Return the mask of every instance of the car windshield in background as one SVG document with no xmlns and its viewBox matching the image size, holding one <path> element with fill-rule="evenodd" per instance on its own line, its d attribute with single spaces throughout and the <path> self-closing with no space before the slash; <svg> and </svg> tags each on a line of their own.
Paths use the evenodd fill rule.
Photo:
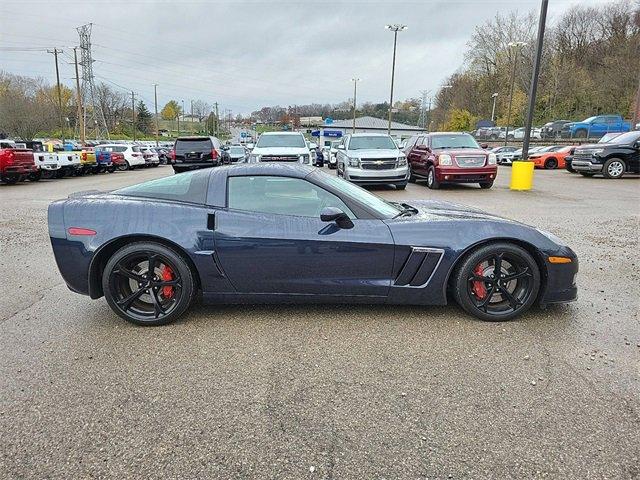
<svg viewBox="0 0 640 480">
<path fill-rule="evenodd" d="M 229 153 L 231 154 L 244 155 L 245 151 L 243 147 L 230 147 L 229 149 Z"/>
<path fill-rule="evenodd" d="M 460 135 L 436 135 L 432 136 L 432 140 L 431 147 L 434 149 L 444 149 L 451 148 L 449 149 L 464 148 L 480 148 L 478 144 L 472 136 L 467 134 Z"/>
<path fill-rule="evenodd" d="M 363 188 L 336 176 L 328 174 L 324 172 L 317 172 L 318 175 L 322 175 L 323 182 L 326 183 L 349 196 L 365 204 L 377 212 L 382 216 L 388 218 L 392 218 L 398 215 L 402 211 L 392 204 L 368 191 Z"/>
<path fill-rule="evenodd" d="M 614 144 L 625 145 L 634 143 L 636 141 L 640 140 L 640 131 L 633 131 L 624 133 L 612 139 L 607 143 Z"/>
<path fill-rule="evenodd" d="M 288 135 L 284 134 L 280 135 L 276 134 L 274 135 L 262 135 L 259 139 L 256 145 L 257 148 L 285 147 L 302 148 L 306 147 L 305 141 L 302 135 Z"/>
<path fill-rule="evenodd" d="M 349 142 L 348 146 L 349 150 L 381 149 L 397 149 L 397 146 L 393 140 L 389 137 L 383 136 L 376 136 L 366 137 L 352 137 Z"/>
<path fill-rule="evenodd" d="M 176 141 L 176 152 L 180 153 L 189 152 L 196 152 L 211 151 L 213 147 L 210 139 L 180 139 Z"/>
</svg>

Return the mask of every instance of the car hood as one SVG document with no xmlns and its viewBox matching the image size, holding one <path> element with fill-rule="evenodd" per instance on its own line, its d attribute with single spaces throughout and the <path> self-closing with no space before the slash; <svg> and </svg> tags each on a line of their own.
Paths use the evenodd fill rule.
<svg viewBox="0 0 640 480">
<path fill-rule="evenodd" d="M 605 144 L 601 144 L 593 143 L 591 144 L 583 144 L 576 147 L 576 151 L 581 150 L 586 150 L 603 148 L 604 145 L 607 145 Z"/>
<path fill-rule="evenodd" d="M 309 149 L 305 147 L 261 147 L 263 148 L 254 147 L 250 154 L 257 155 L 309 155 L 310 153 Z"/>
<path fill-rule="evenodd" d="M 487 220 L 511 223 L 519 223 L 514 221 L 498 216 L 470 206 L 443 201 L 433 200 L 411 200 L 407 203 L 418 210 L 418 213 L 410 216 L 399 217 L 394 220 L 401 220 L 410 222 L 423 221 L 469 220 Z"/>
<path fill-rule="evenodd" d="M 364 158 L 395 158 L 401 155 L 401 151 L 394 149 L 361 149 L 357 150 L 350 150 L 346 151 L 346 154 L 351 157 Z"/>
</svg>

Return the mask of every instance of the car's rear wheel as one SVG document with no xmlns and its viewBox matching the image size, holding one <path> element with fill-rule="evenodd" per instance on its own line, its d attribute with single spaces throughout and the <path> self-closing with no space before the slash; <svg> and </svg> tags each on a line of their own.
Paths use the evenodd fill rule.
<svg viewBox="0 0 640 480">
<path fill-rule="evenodd" d="M 546 160 L 544 166 L 545 169 L 556 169 L 558 165 L 558 163 L 557 159 L 553 158 L 550 158 Z"/>
<path fill-rule="evenodd" d="M 602 171 L 604 177 L 610 179 L 617 179 L 622 177 L 626 169 L 626 166 L 623 160 L 616 158 L 609 159 L 604 165 Z"/>
<path fill-rule="evenodd" d="M 480 247 L 466 256 L 456 271 L 452 284 L 454 297 L 459 305 L 468 313 L 486 321 L 504 321 L 509 320 L 527 311 L 536 300 L 540 286 L 540 272 L 535 260 L 526 250 L 514 244 L 501 242 Z"/>
<path fill-rule="evenodd" d="M 437 179 L 435 170 L 434 166 L 430 166 L 427 175 L 427 187 L 431 189 L 437 189 L 441 186 Z"/>
<path fill-rule="evenodd" d="M 150 326 L 167 324 L 177 319 L 188 307 L 195 294 L 195 285 L 193 273 L 185 260 L 173 250 L 163 245 L 152 242 L 137 242 L 119 249 L 108 261 L 102 274 L 102 284 L 106 300 L 115 313 L 131 323 Z"/>
</svg>

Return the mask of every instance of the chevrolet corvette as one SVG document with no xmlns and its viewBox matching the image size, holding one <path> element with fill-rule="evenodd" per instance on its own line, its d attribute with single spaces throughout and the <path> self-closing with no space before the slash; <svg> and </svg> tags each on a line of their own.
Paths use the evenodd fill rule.
<svg viewBox="0 0 640 480">
<path fill-rule="evenodd" d="M 204 303 L 332 303 L 444 305 L 453 300 L 468 313 L 486 321 L 505 321 L 524 313 L 532 306 L 576 300 L 578 261 L 574 252 L 553 234 L 472 208 L 439 201 L 392 202 L 314 167 L 296 164 L 266 163 L 233 165 L 182 173 L 107 192 L 81 192 L 50 204 L 48 212 L 49 233 L 57 265 L 70 290 L 97 299 L 103 296 L 115 313 L 130 322 L 143 325 L 162 325 L 178 319 L 200 293 Z"/>
</svg>

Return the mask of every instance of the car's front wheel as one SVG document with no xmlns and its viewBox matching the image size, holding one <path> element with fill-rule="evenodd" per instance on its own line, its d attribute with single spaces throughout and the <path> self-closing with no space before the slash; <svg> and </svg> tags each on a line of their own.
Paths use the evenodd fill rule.
<svg viewBox="0 0 640 480">
<path fill-rule="evenodd" d="M 440 183 L 438 181 L 436 175 L 435 168 L 434 166 L 430 166 L 427 175 L 427 187 L 431 189 L 437 189 L 440 187 Z"/>
<path fill-rule="evenodd" d="M 625 174 L 626 166 L 623 160 L 616 158 L 609 159 L 604 165 L 602 171 L 604 177 L 610 179 L 616 179 L 620 178 Z"/>
<path fill-rule="evenodd" d="M 134 324 L 150 326 L 167 324 L 177 319 L 188 307 L 194 297 L 195 289 L 194 275 L 186 261 L 172 249 L 154 242 L 137 242 L 119 249 L 108 261 L 102 274 L 102 284 L 105 297 L 112 310 L 121 317 Z"/>
<path fill-rule="evenodd" d="M 544 165 L 544 168 L 547 169 L 556 169 L 558 165 L 558 163 L 557 159 L 553 158 L 548 158 L 550 159 L 547 159 Z"/>
<path fill-rule="evenodd" d="M 458 304 L 468 313 L 486 321 L 504 321 L 509 320 L 527 311 L 536 300 L 540 286 L 540 274 L 538 266 L 532 256 L 525 249 L 510 243 L 501 242 L 481 247 L 467 255 L 457 269 L 452 282 L 453 294 Z"/>
</svg>

